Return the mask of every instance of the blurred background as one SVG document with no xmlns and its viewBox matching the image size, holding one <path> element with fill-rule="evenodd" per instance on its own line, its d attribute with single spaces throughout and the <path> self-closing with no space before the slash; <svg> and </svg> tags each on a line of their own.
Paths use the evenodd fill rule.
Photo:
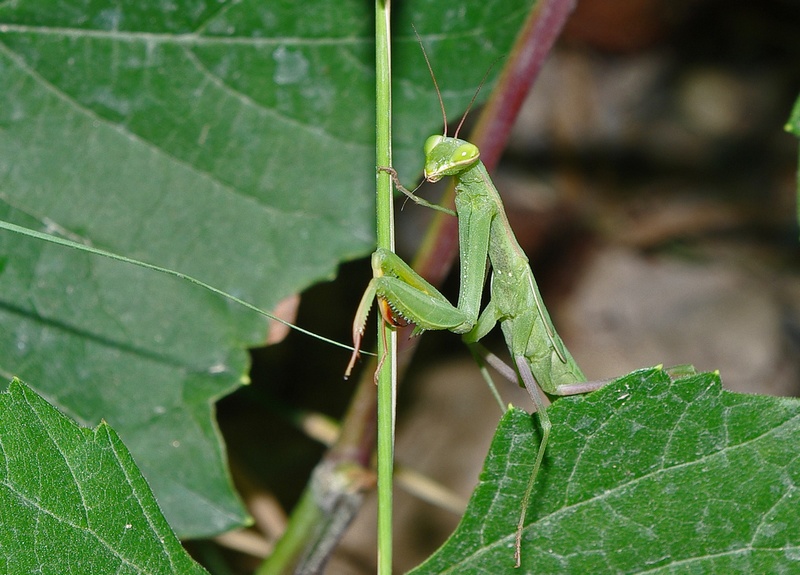
<svg viewBox="0 0 800 575">
<path fill-rule="evenodd" d="M 590 380 L 611 377 L 653 365 L 694 364 L 700 372 L 718 370 L 727 389 L 750 393 L 797 395 L 800 390 L 800 265 L 796 203 L 798 142 L 783 130 L 800 89 L 800 6 L 788 0 L 741 1 L 693 0 L 581 0 L 525 105 L 501 165 L 494 178 L 516 234 L 530 258 L 545 301 L 564 340 Z M 324 449 L 284 416 L 287 409 L 313 410 L 340 419 L 356 383 L 330 376 L 344 371 L 348 354 L 292 333 L 283 344 L 254 352 L 253 384 L 220 402 L 219 422 L 231 448 L 230 457 L 241 492 L 280 524 L 282 508 L 290 510 Z M 440 482 L 465 502 L 474 486 L 500 413 L 460 339 L 449 333 L 427 333 L 399 394 L 398 461 Z M 396 498 L 396 568 L 408 570 L 436 549 L 456 526 L 459 515 L 398 491 Z M 318 324 L 339 329 L 338 339 L 348 341 L 352 316 L 371 274 L 367 260 L 343 266 L 338 281 L 314 288 L 304 297 L 297 323 L 313 331 Z M 375 509 L 371 501 L 362 509 L 327 573 L 374 573 Z M 400 253 L 408 258 L 415 249 L 429 214 L 421 207 L 409 206 L 397 213 Z M 525 393 L 504 385 L 504 400 L 529 408 Z M 229 554 L 244 574 L 255 564 L 244 554 Z M 444 291 L 454 302 L 458 279 L 452 277 Z M 500 353 L 504 343 L 495 335 L 486 345 Z"/>
</svg>

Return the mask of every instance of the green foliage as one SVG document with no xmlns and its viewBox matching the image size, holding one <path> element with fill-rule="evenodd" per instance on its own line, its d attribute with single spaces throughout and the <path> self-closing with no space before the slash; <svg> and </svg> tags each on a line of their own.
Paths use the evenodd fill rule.
<svg viewBox="0 0 800 575">
<path fill-rule="evenodd" d="M 791 573 L 800 569 L 800 514 L 796 486 L 800 480 L 800 400 L 739 394 L 722 390 L 717 374 L 700 374 L 671 381 L 667 373 L 654 368 L 630 374 L 589 395 L 558 399 L 548 410 L 553 424 L 551 442 L 530 504 L 523 539 L 522 572 L 546 574 L 591 573 Z M 513 408 L 504 415 L 488 455 L 480 483 L 455 534 L 435 555 L 411 573 L 495 573 L 513 570 L 513 547 L 520 497 L 531 471 L 539 439 L 530 414 Z"/>
<path fill-rule="evenodd" d="M 793 109 L 790 118 L 785 126 L 785 130 L 800 138 L 800 98 L 798 98 Z M 798 217 L 798 222 L 800 222 L 800 174 L 798 177 L 798 199 L 797 203 Z"/>
<path fill-rule="evenodd" d="M 0 531 L 0 572 L 10 574 L 37 573 L 44 575 L 71 573 L 164 574 L 205 574 L 205 570 L 190 558 L 164 519 L 153 495 L 126 448 L 112 428 L 103 422 L 94 431 L 77 426 L 19 380 L 13 380 L 8 391 L 0 394 L 0 489 L 0 515 L 3 527 Z"/>
<path fill-rule="evenodd" d="M 296 2 L 83 2 L 0 3 L 0 219 L 184 272 L 265 308 L 315 282 L 332 277 L 339 262 L 370 252 L 373 243 L 374 117 L 372 10 L 357 0 Z M 109 420 L 130 448 L 175 530 L 183 537 L 213 535 L 246 522 L 246 516 L 230 484 L 221 440 L 213 416 L 214 402 L 247 381 L 248 347 L 261 345 L 267 335 L 264 319 L 178 280 L 7 233 L 0 233 L 0 376 L 20 376 L 62 410 L 86 426 Z M 443 13 L 440 2 L 416 0 L 398 7 L 394 53 L 398 168 L 406 175 L 418 171 L 421 141 L 440 127 L 438 105 L 410 25 L 413 21 L 427 42 L 451 113 L 467 104 L 484 69 L 510 46 L 531 0 L 468 0 Z"/>
</svg>

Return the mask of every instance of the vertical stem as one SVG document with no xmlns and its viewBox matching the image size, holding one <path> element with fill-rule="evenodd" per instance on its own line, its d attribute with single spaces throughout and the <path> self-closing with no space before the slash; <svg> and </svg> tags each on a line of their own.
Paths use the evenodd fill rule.
<svg viewBox="0 0 800 575">
<path fill-rule="evenodd" d="M 378 388 L 378 575 L 391 575 L 392 563 L 392 495 L 395 395 L 395 364 L 396 334 L 383 321 L 378 321 L 378 348 L 379 362 L 376 377 Z M 391 166 L 391 79 L 390 0 L 376 0 L 376 166 Z M 376 200 L 377 222 L 377 246 L 394 251 L 393 220 L 393 202 L 390 176 L 386 172 L 376 172 L 377 195 Z"/>
</svg>

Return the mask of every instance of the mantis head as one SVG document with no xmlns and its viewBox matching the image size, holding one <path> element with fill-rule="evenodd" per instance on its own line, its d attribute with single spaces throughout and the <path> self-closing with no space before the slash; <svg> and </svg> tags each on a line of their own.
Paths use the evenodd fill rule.
<svg viewBox="0 0 800 575">
<path fill-rule="evenodd" d="M 426 159 L 424 171 L 424 178 L 430 182 L 435 182 L 446 176 L 455 176 L 474 166 L 479 160 L 480 153 L 477 146 L 461 139 L 438 135 L 433 135 L 427 139 L 424 145 L 424 150 Z"/>
<path fill-rule="evenodd" d="M 414 30 L 436 91 L 442 114 L 444 125 L 444 135 L 434 135 L 428 138 L 424 145 L 425 158 L 424 177 L 426 181 L 434 183 L 446 176 L 458 176 L 476 165 L 479 161 L 480 153 L 478 147 L 473 144 L 458 138 L 460 130 L 491 68 L 486 73 L 458 125 L 453 137 L 447 137 L 447 120 L 444 103 L 428 56 L 421 38 L 414 26 Z"/>
</svg>

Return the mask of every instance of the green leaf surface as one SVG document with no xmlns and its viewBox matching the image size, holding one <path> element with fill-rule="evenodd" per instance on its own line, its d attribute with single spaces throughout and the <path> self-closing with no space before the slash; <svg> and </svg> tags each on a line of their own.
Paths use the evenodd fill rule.
<svg viewBox="0 0 800 575">
<path fill-rule="evenodd" d="M 457 530 L 438 552 L 411 573 L 497 574 L 502 573 L 570 574 L 675 573 L 800 573 L 800 400 L 740 394 L 724 391 L 716 374 L 701 374 L 671 381 L 665 372 L 655 369 L 632 373 L 587 396 L 558 399 L 548 410 L 553 424 L 551 442 L 531 500 L 523 536 L 521 569 L 513 570 L 514 538 L 520 503 L 540 439 L 530 414 L 511 408 L 501 422 L 486 461 L 480 483 Z"/>
<path fill-rule="evenodd" d="M 785 127 L 786 131 L 791 133 L 800 138 L 800 99 L 799 97 L 797 101 L 796 101 L 789 119 Z"/>
<path fill-rule="evenodd" d="M 799 138 L 800 138 L 800 97 L 797 101 L 796 101 L 789 119 L 785 126 L 785 130 Z M 798 173 L 797 188 L 797 196 L 798 200 L 797 205 L 797 219 L 800 223 L 800 172 Z M 800 159 L 798 161 L 800 164 Z"/>
<path fill-rule="evenodd" d="M 94 430 L 79 427 L 19 380 L 13 380 L 7 392 L 0 393 L 0 516 L 0 573 L 62 575 L 67 573 L 96 574 L 203 574 L 207 572 L 190 558 L 166 522 L 149 488 L 124 444 L 108 424 L 102 423 Z"/>
<path fill-rule="evenodd" d="M 372 9 L 357 0 L 270 1 L 85 2 L 65 0 L 0 4 L 0 219 L 186 273 L 268 310 L 281 299 L 333 274 L 341 261 L 368 253 L 373 245 L 374 127 Z M 0 376 L 19 375 L 77 421 L 92 426 L 104 418 L 112 424 L 135 455 L 173 527 L 182 536 L 209 536 L 242 524 L 247 518 L 230 484 L 222 445 L 213 416 L 213 402 L 247 381 L 248 347 L 262 345 L 267 331 L 263 318 L 172 278 L 3 232 L 0 236 Z M 532 0 L 466 0 L 453 5 L 417 0 L 398 5 L 395 44 L 396 164 L 407 182 L 420 170 L 424 137 L 441 129 L 438 103 L 410 25 L 413 21 L 424 38 L 451 114 L 463 109 L 487 67 L 509 49 Z"/>
</svg>

